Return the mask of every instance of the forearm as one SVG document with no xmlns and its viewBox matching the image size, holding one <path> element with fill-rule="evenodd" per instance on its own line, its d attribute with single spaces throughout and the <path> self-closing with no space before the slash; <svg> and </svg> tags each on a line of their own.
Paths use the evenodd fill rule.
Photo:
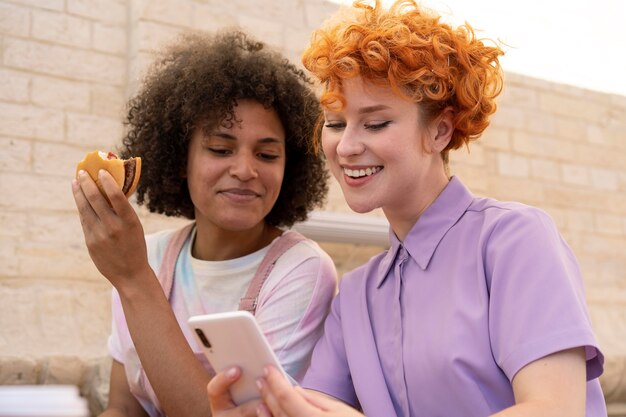
<svg viewBox="0 0 626 417">
<path fill-rule="evenodd" d="M 195 356 L 183 334 L 172 310 L 157 280 L 153 277 L 150 279 L 134 280 L 143 284 L 137 287 L 118 288 L 129 331 L 143 367 L 165 413 L 170 417 L 183 416 L 187 417 L 200 416 L 205 417 L 210 415 L 209 403 L 206 394 L 206 387 L 210 377 Z"/>
<path fill-rule="evenodd" d="M 580 415 L 578 414 L 572 414 L 570 410 L 565 410 L 564 407 L 549 401 L 541 401 L 536 401 L 517 404 L 504 410 L 492 415 L 491 417 L 531 417 L 535 416 L 546 417 L 571 417 Z M 581 412 L 580 417 L 584 416 L 584 408 Z"/>
</svg>

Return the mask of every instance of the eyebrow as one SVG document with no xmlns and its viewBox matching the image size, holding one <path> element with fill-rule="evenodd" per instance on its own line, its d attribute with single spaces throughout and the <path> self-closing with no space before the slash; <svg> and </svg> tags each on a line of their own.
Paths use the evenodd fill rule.
<svg viewBox="0 0 626 417">
<path fill-rule="evenodd" d="M 228 140 L 236 141 L 237 139 L 236 137 L 230 134 L 225 132 L 215 131 L 209 131 L 206 133 L 206 137 L 213 136 Z M 270 137 L 266 137 L 258 140 L 258 142 L 262 143 L 266 143 L 270 144 L 275 143 L 279 144 L 283 143 L 282 141 L 276 138 Z"/>
<path fill-rule="evenodd" d="M 366 114 L 371 113 L 382 110 L 390 109 L 390 107 L 385 105 L 380 104 L 382 105 L 377 105 L 364 107 L 359 109 L 358 112 L 360 114 Z"/>
</svg>

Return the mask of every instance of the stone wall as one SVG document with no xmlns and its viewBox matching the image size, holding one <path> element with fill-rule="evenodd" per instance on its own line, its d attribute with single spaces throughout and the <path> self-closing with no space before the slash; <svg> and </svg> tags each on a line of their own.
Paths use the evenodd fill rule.
<svg viewBox="0 0 626 417">
<path fill-rule="evenodd" d="M 105 397 L 108 366 L 105 345 L 110 326 L 110 287 L 91 264 L 85 249 L 69 185 L 76 162 L 91 149 L 112 149 L 121 137 L 124 106 L 157 48 L 185 29 L 211 30 L 236 24 L 276 47 L 296 63 L 311 31 L 337 7 L 322 0 L 231 0 L 0 0 L 0 241 L 0 384 L 69 383 L 80 385 L 97 413 Z M 603 384 L 612 415 L 626 415 L 621 403 L 626 401 L 626 384 L 623 380 L 626 352 L 626 97 L 609 95 L 509 74 L 497 114 L 480 143 L 452 155 L 452 169 L 475 193 L 540 206 L 551 214 L 579 259 L 584 274 L 592 319 L 607 359 Z M 364 261 L 381 248 L 322 243 L 344 271 Z M 178 225 L 181 221 L 154 216 L 139 208 L 147 232 Z M 337 186 L 333 183 L 326 210 L 348 212 Z"/>
</svg>

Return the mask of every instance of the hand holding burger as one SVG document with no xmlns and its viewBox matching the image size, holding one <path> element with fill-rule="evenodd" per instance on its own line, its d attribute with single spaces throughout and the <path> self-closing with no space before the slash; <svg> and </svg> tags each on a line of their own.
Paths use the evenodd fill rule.
<svg viewBox="0 0 626 417">
<path fill-rule="evenodd" d="M 120 159 L 114 152 L 108 152 L 94 151 L 87 154 L 83 160 L 78 163 L 76 170 L 76 177 L 78 177 L 78 171 L 83 170 L 88 173 L 95 182 L 103 196 L 108 199 L 97 175 L 101 169 L 108 171 L 122 190 L 127 199 L 135 190 L 140 177 L 141 169 L 141 158 L 137 157 L 132 157 L 128 159 Z"/>
</svg>

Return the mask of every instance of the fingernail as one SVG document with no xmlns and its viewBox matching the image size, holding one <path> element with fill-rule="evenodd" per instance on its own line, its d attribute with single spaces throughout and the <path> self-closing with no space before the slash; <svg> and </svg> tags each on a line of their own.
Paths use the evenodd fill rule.
<svg viewBox="0 0 626 417">
<path fill-rule="evenodd" d="M 266 366 L 264 368 L 264 375 L 267 377 L 269 374 L 269 368 L 270 367 Z"/>
<path fill-rule="evenodd" d="M 99 177 L 102 177 L 104 175 L 105 171 L 104 169 L 100 169 L 98 173 Z"/>
<path fill-rule="evenodd" d="M 79 176 L 84 177 L 86 174 L 87 173 L 83 170 L 79 170 L 78 175 Z"/>
<path fill-rule="evenodd" d="M 263 382 L 260 378 L 256 380 L 256 384 L 258 389 L 261 390 L 262 390 L 263 386 Z"/>
<path fill-rule="evenodd" d="M 235 377 L 237 373 L 237 368 L 233 367 L 227 370 L 225 374 L 227 378 L 231 379 Z"/>
</svg>

